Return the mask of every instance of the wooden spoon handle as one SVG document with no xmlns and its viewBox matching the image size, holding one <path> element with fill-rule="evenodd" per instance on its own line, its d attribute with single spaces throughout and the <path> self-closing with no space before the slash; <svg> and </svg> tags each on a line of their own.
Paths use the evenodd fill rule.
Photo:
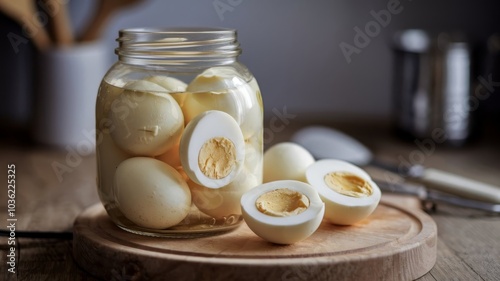
<svg viewBox="0 0 500 281">
<path fill-rule="evenodd" d="M 429 188 L 433 188 L 441 191 L 471 199 L 500 204 L 500 187 L 495 186 L 450 173 L 436 169 L 427 168 L 420 180 L 427 184 Z"/>
<path fill-rule="evenodd" d="M 106 24 L 113 13 L 126 7 L 133 5 L 144 0 L 101 0 L 96 13 L 90 23 L 85 30 L 80 40 L 83 41 L 89 41 L 96 40 L 101 34 Z"/>
<path fill-rule="evenodd" d="M 92 41 L 98 39 L 111 15 L 114 11 L 111 9 L 107 9 L 99 8 L 93 19 L 91 21 L 89 25 L 85 30 L 80 40 L 84 42 Z"/>
<path fill-rule="evenodd" d="M 56 0 L 45 0 L 46 4 L 51 6 L 53 10 L 53 14 L 51 16 L 51 25 L 56 43 L 59 46 L 68 46 L 72 44 L 74 40 L 71 28 L 71 24 L 69 18 L 66 5 L 60 1 Z"/>
<path fill-rule="evenodd" d="M 46 49 L 50 46 L 51 42 L 49 37 L 44 27 L 44 23 L 41 22 L 39 17 L 36 15 L 36 11 L 35 7 L 34 0 L 19 0 L 15 1 L 5 0 L 0 0 L 0 9 L 4 14 L 18 22 L 26 32 L 25 33 L 26 36 L 32 39 L 33 42 L 38 49 L 42 51 Z"/>
<path fill-rule="evenodd" d="M 29 33 L 29 36 L 32 40 L 37 49 L 41 51 L 47 50 L 51 45 L 52 43 L 50 38 L 47 32 L 44 28 L 40 21 L 37 19 L 38 20 L 33 19 L 33 24 L 27 22 L 23 24 L 27 29 Z"/>
</svg>

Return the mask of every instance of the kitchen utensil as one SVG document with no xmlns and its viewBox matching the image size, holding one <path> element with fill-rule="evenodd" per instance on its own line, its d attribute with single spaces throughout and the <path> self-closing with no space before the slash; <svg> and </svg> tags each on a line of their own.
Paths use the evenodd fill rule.
<svg viewBox="0 0 500 281">
<path fill-rule="evenodd" d="M 112 14 L 119 10 L 140 2 L 144 0 L 100 0 L 99 5 L 96 12 L 90 22 L 90 23 L 86 29 L 84 29 L 84 32 L 81 38 L 81 41 L 89 41 L 96 40 L 101 34 Z"/>
<path fill-rule="evenodd" d="M 337 226 L 324 221 L 317 231 L 308 238 L 298 243 L 286 246 L 280 246 L 264 241 L 255 234 L 244 224 L 235 230 L 218 237 L 206 237 L 189 240 L 183 239 L 162 239 L 137 235 L 122 230 L 114 225 L 101 204 L 90 207 L 75 220 L 73 231 L 73 255 L 77 263 L 90 273 L 101 279 L 131 279 L 136 280 L 149 279 L 159 276 L 171 280 L 371 280 L 414 280 L 429 271 L 435 265 L 437 245 L 437 228 L 432 218 L 419 209 L 419 201 L 415 198 L 388 198 L 383 196 L 377 208 L 368 218 L 353 226 Z"/>
<path fill-rule="evenodd" d="M 386 191 L 397 193 L 405 194 L 414 195 L 421 199 L 421 200 L 425 202 L 440 203 L 444 203 L 469 208 L 477 209 L 496 213 L 500 213 L 500 204 L 496 204 L 480 201 L 467 199 L 460 197 L 450 195 L 446 193 L 441 192 L 432 190 L 428 190 L 425 186 L 417 184 L 405 183 L 393 183 L 385 181 L 380 181 L 376 180 L 377 184 L 381 190 Z"/>
<path fill-rule="evenodd" d="M 430 76 L 431 70 L 431 59 L 428 53 L 431 45 L 431 38 L 427 33 L 421 30 L 408 30 L 396 33 L 394 37 L 394 68 L 393 87 L 395 124 L 400 131 L 406 134 L 419 137 L 426 136 L 430 124 L 431 82 Z"/>
<path fill-rule="evenodd" d="M 471 199 L 493 203 L 500 203 L 500 187 L 494 186 L 440 170 L 431 168 L 425 168 L 420 165 L 413 165 L 406 170 L 402 170 L 395 166 L 377 161 L 369 150 L 356 140 L 349 136 L 339 131 L 326 127 L 316 126 L 312 126 L 301 129 L 293 135 L 291 140 L 303 146 L 310 151 L 313 156 L 318 159 L 327 158 L 332 158 L 344 160 L 360 166 L 368 164 L 378 166 L 396 173 L 402 176 L 410 177 L 421 182 L 430 188 Z"/>
<path fill-rule="evenodd" d="M 51 6 L 53 10 L 53 14 L 51 14 L 51 27 L 53 31 L 56 45 L 61 46 L 68 46 L 72 44 L 74 39 L 72 34 L 71 25 L 68 14 L 66 5 L 64 1 L 56 0 L 46 0 L 47 4 Z"/>
<path fill-rule="evenodd" d="M 37 16 L 37 12 L 34 0 L 18 0 L 14 1 L 10 0 L 0 0 L 0 10 L 10 17 L 17 21 L 26 30 L 28 34 L 25 34 L 32 39 L 36 47 L 40 50 L 44 50 L 48 48 L 50 44 L 50 39 L 44 27 L 44 23 L 40 22 L 40 17 Z"/>
</svg>

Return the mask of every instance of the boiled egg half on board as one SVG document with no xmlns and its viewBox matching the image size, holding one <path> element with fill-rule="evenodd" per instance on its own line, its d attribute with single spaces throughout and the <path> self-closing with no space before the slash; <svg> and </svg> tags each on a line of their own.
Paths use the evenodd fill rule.
<svg viewBox="0 0 500 281">
<path fill-rule="evenodd" d="M 244 194 L 241 198 L 242 215 L 249 228 L 256 234 L 267 241 L 278 244 L 291 244 L 302 240 L 308 237 L 316 231 L 320 225 L 325 211 L 325 206 L 315 189 L 308 184 L 299 181 L 289 180 L 283 180 L 266 183 L 255 187 Z"/>
<path fill-rule="evenodd" d="M 321 198 L 325 203 L 325 218 L 333 224 L 344 225 L 351 225 L 356 223 L 369 216 L 377 206 L 381 197 L 381 192 L 379 188 L 376 184 L 366 172 L 360 168 L 345 161 L 329 159 L 317 161 L 308 168 L 306 172 L 307 181 L 316 188 Z"/>
<path fill-rule="evenodd" d="M 180 141 L 180 154 L 182 166 L 185 172 L 192 181 L 200 185 L 210 188 L 220 188 L 227 185 L 233 181 L 240 172 L 243 166 L 245 155 L 245 144 L 243 136 L 239 126 L 232 116 L 224 112 L 215 110 L 210 110 L 197 115 L 186 127 Z"/>
</svg>

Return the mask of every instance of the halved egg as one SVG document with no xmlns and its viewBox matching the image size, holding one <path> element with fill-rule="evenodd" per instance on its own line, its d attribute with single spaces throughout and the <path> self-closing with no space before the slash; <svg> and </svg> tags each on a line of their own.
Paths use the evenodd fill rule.
<svg viewBox="0 0 500 281">
<path fill-rule="evenodd" d="M 279 180 L 296 180 L 306 182 L 305 172 L 310 165 L 314 163 L 314 157 L 304 148 L 297 144 L 289 142 L 285 142 L 276 144 L 265 151 L 263 163 L 264 167 L 263 178 L 264 183 Z"/>
<path fill-rule="evenodd" d="M 183 178 L 175 169 L 161 161 L 147 157 L 133 157 L 121 162 L 116 170 L 114 181 L 114 188 L 115 198 L 120 211 L 124 214 L 126 218 L 141 227 L 156 229 L 164 229 L 175 225 L 182 221 L 188 214 L 191 206 L 191 194 L 189 188 Z"/>
<path fill-rule="evenodd" d="M 283 180 L 266 183 L 258 186 L 245 193 L 241 199 L 242 216 L 251 230 L 260 237 L 270 242 L 280 244 L 291 244 L 302 240 L 308 237 L 315 232 L 320 225 L 325 211 L 325 206 L 315 189 L 308 184 L 302 182 L 289 180 Z"/>
<path fill-rule="evenodd" d="M 245 144 L 241 130 L 235 120 L 227 113 L 220 111 L 211 110 L 200 114 L 187 125 L 180 141 L 180 154 L 182 166 L 184 170 L 191 180 L 200 185 L 211 188 L 219 188 L 227 185 L 232 182 L 242 169 L 245 155 Z"/>
<path fill-rule="evenodd" d="M 345 161 L 329 159 L 317 161 L 308 168 L 306 172 L 307 181 L 318 190 L 318 192 L 324 202 L 326 207 L 325 214 L 325 218 L 332 223 L 342 225 L 351 225 L 356 223 L 369 216 L 376 209 L 381 197 L 381 192 L 379 188 L 376 184 L 366 172 L 360 168 Z"/>
<path fill-rule="evenodd" d="M 116 145 L 128 153 L 137 156 L 156 156 L 164 153 L 178 143 L 182 133 L 184 125 L 184 121 L 181 109 L 172 96 L 166 93 L 156 92 L 157 89 L 165 92 L 165 89 L 153 83 L 146 81 L 135 81 L 135 83 L 129 83 L 126 90 L 112 103 L 109 115 L 111 122 L 110 133 Z"/>
</svg>

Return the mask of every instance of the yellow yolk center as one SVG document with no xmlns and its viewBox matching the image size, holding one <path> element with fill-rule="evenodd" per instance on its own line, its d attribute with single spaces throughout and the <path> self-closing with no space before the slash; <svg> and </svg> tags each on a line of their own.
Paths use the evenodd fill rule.
<svg viewBox="0 0 500 281">
<path fill-rule="evenodd" d="M 323 178 L 328 187 L 340 194 L 348 196 L 357 198 L 366 197 L 370 196 L 373 192 L 372 186 L 368 182 L 362 178 L 354 174 L 347 172 L 333 172 L 328 174 Z"/>
<path fill-rule="evenodd" d="M 199 152 L 198 159 L 198 164 L 200 169 L 204 175 L 212 179 L 219 179 L 224 178 L 229 175 L 235 166 L 236 162 L 236 151 L 234 143 L 229 139 L 222 137 L 216 137 L 208 140 L 204 143 Z"/>
<path fill-rule="evenodd" d="M 285 188 L 280 188 L 263 194 L 257 198 L 256 202 L 256 206 L 259 211 L 264 214 L 277 217 L 283 217 L 297 215 L 301 213 L 306 210 L 309 206 L 310 202 L 308 197 L 301 193 L 297 191 L 292 190 Z"/>
</svg>

